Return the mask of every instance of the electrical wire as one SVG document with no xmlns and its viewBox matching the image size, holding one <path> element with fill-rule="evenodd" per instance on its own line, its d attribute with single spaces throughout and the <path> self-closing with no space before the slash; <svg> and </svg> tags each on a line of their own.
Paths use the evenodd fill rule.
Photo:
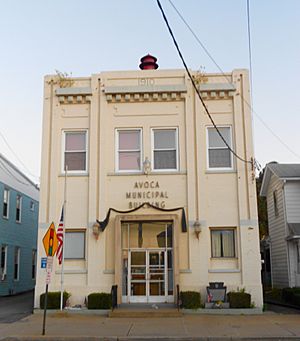
<svg viewBox="0 0 300 341">
<path fill-rule="evenodd" d="M 196 40 L 205 52 L 210 59 L 220 72 L 225 79 L 226 79 L 228 83 L 231 83 L 231 81 L 228 77 L 224 72 L 220 66 L 213 57 L 190 26 L 176 7 L 171 0 L 168 0 L 171 5 L 183 22 L 192 34 Z M 300 159 L 300 155 L 295 152 L 276 134 L 267 124 L 254 109 L 252 105 L 244 98 L 242 94 L 241 93 L 241 97 L 243 101 L 251 111 L 258 119 L 264 126 L 282 145 L 291 153 L 299 159 Z M 250 41 L 250 8 L 247 7 L 249 13 L 248 28 L 249 26 L 248 41 Z M 250 52 L 251 50 L 251 44 L 249 43 Z M 252 68 L 252 63 L 251 61 L 250 69 L 253 69 Z M 250 61 L 252 58 L 250 55 L 249 57 Z M 252 74 L 251 76 L 251 81 L 252 83 Z M 251 84 L 251 88 L 253 88 L 252 84 Z M 251 74 L 253 72 L 250 70 Z M 251 98 L 251 102 L 253 103 L 252 100 Z"/>
<path fill-rule="evenodd" d="M 0 130 L 0 135 L 5 143 L 6 145 L 16 158 L 28 173 L 33 177 L 37 179 L 39 179 L 39 177 L 33 174 L 22 161 L 14 151 L 1 131 Z"/>
<path fill-rule="evenodd" d="M 29 183 L 26 183 L 18 179 L 6 166 L 2 161 L 0 158 L 0 168 L 5 171 L 8 175 L 12 177 L 18 182 L 24 185 L 29 186 Z"/>
<path fill-rule="evenodd" d="M 250 9 L 249 0 L 247 0 L 247 19 L 248 37 L 248 48 L 249 60 L 250 78 L 251 92 L 250 90 L 251 102 L 251 110 L 252 112 L 253 102 L 253 97 L 252 93 L 253 87 L 253 83 L 252 78 L 253 80 L 252 63 L 252 56 L 251 39 L 250 20 Z"/>
<path fill-rule="evenodd" d="M 189 77 L 196 92 L 204 108 L 206 113 L 221 139 L 227 147 L 230 152 L 238 159 L 243 162 L 251 164 L 253 166 L 254 163 L 253 160 L 246 160 L 237 154 L 229 145 L 217 127 L 204 101 L 201 96 L 200 92 L 188 68 L 184 58 L 179 47 L 175 37 L 171 28 L 168 21 L 161 4 L 159 0 L 157 0 L 157 3 L 168 29 L 180 58 Z"/>
</svg>

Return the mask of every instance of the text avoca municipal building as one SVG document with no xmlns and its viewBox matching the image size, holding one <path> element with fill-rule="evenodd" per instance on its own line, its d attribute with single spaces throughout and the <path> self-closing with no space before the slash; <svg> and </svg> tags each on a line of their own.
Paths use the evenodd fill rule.
<svg viewBox="0 0 300 341">
<path fill-rule="evenodd" d="M 220 137 L 204 109 L 184 70 L 156 70 L 155 57 L 146 56 L 141 65 L 142 70 L 130 71 L 103 72 L 84 78 L 67 78 L 57 75 L 45 76 L 41 186 L 38 246 L 38 265 L 45 256 L 42 239 L 52 221 L 58 226 L 64 200 L 65 184 L 65 165 L 68 169 L 66 180 L 64 289 L 71 293 L 70 305 L 83 305 L 88 294 L 95 292 L 110 292 L 112 285 L 117 285 L 117 303 L 133 303 L 176 302 L 177 289 L 184 291 L 191 290 L 201 292 L 202 301 L 206 301 L 206 288 L 210 282 L 224 282 L 228 291 L 245 288 L 258 308 L 262 306 L 259 242 L 254 171 L 251 164 L 237 159 L 229 150 L 228 145 L 243 159 L 250 160 L 254 157 L 251 125 L 250 101 L 248 71 L 237 70 L 224 74 L 193 74 L 196 84 L 217 127 L 227 144 Z M 62 267 L 55 257 L 49 291 L 60 291 Z M 39 295 L 45 291 L 46 271 L 38 266 L 35 305 L 39 307 Z"/>
</svg>

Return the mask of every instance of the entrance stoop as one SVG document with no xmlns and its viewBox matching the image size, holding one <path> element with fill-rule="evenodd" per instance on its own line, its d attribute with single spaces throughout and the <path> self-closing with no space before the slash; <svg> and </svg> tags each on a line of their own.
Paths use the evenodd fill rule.
<svg viewBox="0 0 300 341">
<path fill-rule="evenodd" d="M 109 317 L 114 318 L 167 318 L 182 317 L 183 313 L 177 309 L 176 305 L 170 304 L 121 304 L 119 308 L 109 312 Z"/>
</svg>

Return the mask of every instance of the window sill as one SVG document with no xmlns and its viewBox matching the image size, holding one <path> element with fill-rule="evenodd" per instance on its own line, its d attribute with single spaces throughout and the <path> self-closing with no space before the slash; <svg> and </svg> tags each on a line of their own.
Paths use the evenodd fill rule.
<svg viewBox="0 0 300 341">
<path fill-rule="evenodd" d="M 209 269 L 208 272 L 211 273 L 239 273 L 242 272 L 238 269 Z"/>
<path fill-rule="evenodd" d="M 76 173 L 67 173 L 67 177 L 85 177 L 89 176 L 89 173 L 87 172 L 82 173 L 78 172 L 79 173 L 74 172 Z M 63 173 L 61 173 L 57 176 L 61 177 L 65 177 L 65 174 Z"/>
<path fill-rule="evenodd" d="M 227 260 L 225 261 L 230 260 L 238 260 L 238 257 L 211 257 L 209 258 L 213 261 L 214 260 Z"/>
<path fill-rule="evenodd" d="M 88 273 L 87 269 L 64 269 L 64 274 L 86 274 Z M 56 269 L 55 274 L 61 274 L 62 272 L 61 270 L 57 270 Z"/>
<path fill-rule="evenodd" d="M 222 168 L 224 169 L 208 169 L 204 172 L 207 174 L 213 174 L 228 173 L 236 173 L 236 170 L 234 169 L 226 169 Z"/>
<path fill-rule="evenodd" d="M 185 175 L 188 173 L 185 171 L 152 171 L 147 174 L 148 175 Z M 108 175 L 106 176 L 145 176 L 146 174 L 142 172 L 111 172 L 106 174 Z"/>
</svg>

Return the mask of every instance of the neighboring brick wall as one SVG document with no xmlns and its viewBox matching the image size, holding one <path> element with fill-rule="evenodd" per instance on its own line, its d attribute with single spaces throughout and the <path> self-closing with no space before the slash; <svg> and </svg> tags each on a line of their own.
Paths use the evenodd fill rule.
<svg viewBox="0 0 300 341">
<path fill-rule="evenodd" d="M 32 279 L 32 251 L 37 249 L 38 210 L 39 208 L 39 203 L 26 195 L 6 186 L 0 182 L 0 245 L 7 245 L 7 274 L 5 280 L 0 282 L 0 295 L 7 295 L 12 293 L 16 293 L 33 289 L 35 285 L 35 280 Z M 7 219 L 3 218 L 3 196 L 4 188 L 8 188 L 10 192 L 9 199 L 9 218 Z M 14 257 L 15 247 L 20 247 L 19 280 L 17 281 L 14 280 Z M 21 223 L 16 223 L 16 200 L 17 194 L 22 195 L 21 218 Z M 31 202 L 34 202 L 34 212 L 30 208 Z"/>
</svg>

